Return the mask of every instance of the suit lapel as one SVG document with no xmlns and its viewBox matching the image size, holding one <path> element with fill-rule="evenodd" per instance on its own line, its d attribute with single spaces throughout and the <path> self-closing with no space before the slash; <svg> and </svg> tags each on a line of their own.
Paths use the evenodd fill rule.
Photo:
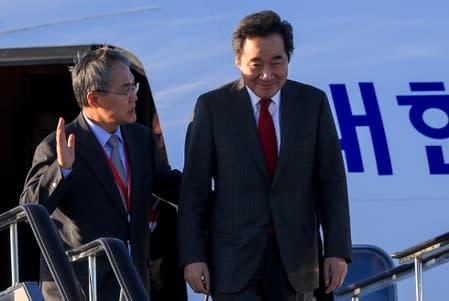
<svg viewBox="0 0 449 301">
<path fill-rule="evenodd" d="M 294 144 L 294 140 L 297 135 L 297 131 L 301 129 L 302 122 L 305 118 L 305 116 L 301 116 L 306 113 L 302 104 L 301 96 L 297 89 L 293 89 L 288 80 L 281 91 L 280 118 L 280 122 L 281 142 L 277 165 L 277 170 L 288 164 L 288 162 L 284 162 L 286 157 L 288 159 L 287 153 L 291 145 Z"/>
<path fill-rule="evenodd" d="M 143 156 L 148 156 L 150 159 L 150 154 L 143 153 L 143 150 L 145 150 L 144 145 L 140 145 L 142 139 L 138 139 L 134 136 L 134 132 L 129 130 L 128 126 L 122 126 L 122 133 L 125 143 L 127 151 L 131 174 L 131 214 L 143 209 L 136 207 L 140 204 L 134 200 L 139 198 L 140 190 L 138 189 L 142 184 L 139 185 L 139 179 L 137 175 L 141 175 L 145 174 L 142 171 L 143 167 L 139 160 Z M 142 185 L 150 185 L 150 183 L 146 183 Z"/>
<path fill-rule="evenodd" d="M 234 111 L 228 116 L 236 116 L 235 121 L 235 126 L 239 129 L 238 133 L 241 133 L 241 140 L 243 145 L 247 145 L 249 150 L 253 155 L 257 164 L 265 176 L 269 177 L 263 153 L 263 150 L 258 133 L 257 125 L 254 116 L 254 111 L 252 107 L 251 99 L 243 82 L 243 80 L 239 80 L 231 91 L 235 94 L 230 97 L 235 102 L 229 108 Z"/>
<path fill-rule="evenodd" d="M 122 212 L 125 218 L 127 217 L 127 213 L 124 208 L 120 193 L 114 179 L 104 154 L 102 147 L 99 143 L 94 134 L 92 133 L 81 113 L 77 118 L 76 122 L 79 127 L 75 133 L 76 139 L 76 154 L 83 158 L 86 162 L 87 167 L 90 168 L 91 172 L 96 175 L 104 190 L 106 191 L 113 201 L 114 205 Z"/>
</svg>

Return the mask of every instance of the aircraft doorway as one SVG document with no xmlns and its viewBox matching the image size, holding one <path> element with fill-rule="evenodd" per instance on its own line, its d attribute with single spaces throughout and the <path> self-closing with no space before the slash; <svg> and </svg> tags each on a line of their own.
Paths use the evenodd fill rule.
<svg viewBox="0 0 449 301">
<path fill-rule="evenodd" d="M 0 214 L 18 205 L 26 174 L 30 167 L 36 146 L 46 135 L 55 130 L 58 118 L 62 117 L 68 122 L 74 119 L 80 111 L 73 93 L 69 68 L 73 63 L 73 59 L 77 53 L 82 53 L 95 45 L 82 45 L 78 46 L 30 48 L 16 49 L 0 49 L 0 111 L 3 115 L 0 119 L 0 127 L 2 131 L 2 146 L 0 150 L 0 155 L 2 159 L 2 166 L 0 173 L 3 195 L 0 204 Z M 131 69 L 136 79 L 140 84 L 138 95 L 139 100 L 136 104 L 137 121 L 152 128 L 159 139 L 161 151 L 165 155 L 165 148 L 150 88 L 141 63 L 131 53 L 124 51 L 131 63 Z M 38 281 L 39 273 L 39 250 L 29 227 L 23 224 L 19 224 L 19 235 L 20 281 Z M 0 291 L 5 289 L 11 285 L 9 254 L 9 231 L 1 231 L 0 236 L 0 265 L 2 269 L 0 276 Z"/>
</svg>

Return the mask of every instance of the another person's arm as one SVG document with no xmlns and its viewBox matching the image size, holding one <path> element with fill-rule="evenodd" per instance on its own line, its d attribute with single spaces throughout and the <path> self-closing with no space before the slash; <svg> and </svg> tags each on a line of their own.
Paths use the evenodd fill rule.
<svg viewBox="0 0 449 301">
<path fill-rule="evenodd" d="M 211 183 L 214 164 L 214 148 L 212 124 L 212 118 L 207 105 L 206 99 L 200 97 L 196 105 L 193 119 L 188 129 L 185 150 L 185 159 L 181 189 L 181 194 L 178 213 L 178 228 L 180 255 L 180 263 L 184 268 L 184 277 L 195 292 L 205 293 L 209 293 L 210 285 L 210 281 L 209 270 L 207 264 L 207 234 L 209 215 Z"/>
<path fill-rule="evenodd" d="M 341 286 L 347 273 L 347 264 L 351 259 L 351 251 L 352 245 L 351 240 L 347 186 L 345 172 L 338 136 L 333 119 L 327 98 L 323 92 L 321 107 L 321 112 L 319 124 L 316 162 L 317 166 L 317 180 L 319 187 L 319 203 L 320 217 L 323 229 L 324 251 L 324 267 L 323 274 L 327 293 Z"/>
</svg>

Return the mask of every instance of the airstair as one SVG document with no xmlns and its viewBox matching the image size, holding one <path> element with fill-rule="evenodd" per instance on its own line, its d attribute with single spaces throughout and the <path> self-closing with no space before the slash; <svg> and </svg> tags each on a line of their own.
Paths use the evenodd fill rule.
<svg viewBox="0 0 449 301">
<path fill-rule="evenodd" d="M 123 300 L 149 300 L 148 296 L 134 266 L 130 260 L 125 246 L 122 241 L 114 238 L 101 238 L 88 243 L 78 248 L 65 252 L 62 243 L 50 218 L 47 211 L 43 206 L 35 204 L 24 204 L 0 215 L 0 232 L 9 229 L 10 235 L 11 275 L 11 286 L 5 290 L 0 292 L 0 301 L 20 301 L 25 300 L 40 301 L 44 299 L 36 282 L 20 282 L 19 272 L 18 239 L 18 223 L 27 223 L 30 227 L 45 261 L 51 273 L 63 300 L 72 301 L 84 300 L 97 301 L 96 282 L 96 258 L 101 255 L 106 256 L 121 288 Z M 423 273 L 449 261 L 449 232 L 401 251 L 391 254 L 392 258 L 399 260 L 399 264 L 375 275 L 351 284 L 336 291 L 337 300 L 345 300 L 358 301 L 369 300 L 369 297 L 380 290 L 393 287 L 396 282 L 411 277 L 415 277 L 415 287 L 416 301 L 423 301 Z M 71 263 L 80 260 L 87 260 L 89 269 L 89 292 L 83 292 L 73 271 Z M 393 290 L 389 295 L 385 300 L 396 300 L 396 295 Z M 356 246 L 355 250 L 362 250 L 361 253 L 367 253 L 364 246 Z"/>
<path fill-rule="evenodd" d="M 86 244 L 76 249 L 65 252 L 62 243 L 50 218 L 47 211 L 43 206 L 35 204 L 24 204 L 0 215 L 0 232 L 9 228 L 10 234 L 11 272 L 11 286 L 4 291 L 0 292 L 0 301 L 44 300 L 37 283 L 31 282 L 20 282 L 19 272 L 18 239 L 18 224 L 24 222 L 29 224 L 44 259 L 49 269 L 63 300 L 72 301 L 85 300 L 96 301 L 96 257 L 100 255 L 106 255 L 121 288 L 122 295 L 124 300 L 150 300 L 134 266 L 130 260 L 125 245 L 120 240 L 113 238 L 101 238 Z M 87 259 L 89 268 L 89 292 L 83 292 L 72 268 L 71 262 Z"/>
<path fill-rule="evenodd" d="M 407 278 L 414 277 L 416 301 L 423 301 L 423 273 L 448 262 L 449 260 L 449 232 L 398 252 L 393 253 L 391 257 L 400 261 L 398 265 L 387 270 L 355 283 L 349 285 L 337 291 L 336 294 L 338 300 L 363 301 L 365 297 L 369 297 L 373 293 L 385 288 L 390 287 L 399 281 Z"/>
</svg>

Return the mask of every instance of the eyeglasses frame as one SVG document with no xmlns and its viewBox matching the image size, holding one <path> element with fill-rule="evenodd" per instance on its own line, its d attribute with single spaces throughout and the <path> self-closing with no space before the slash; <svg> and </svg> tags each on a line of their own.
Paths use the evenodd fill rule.
<svg viewBox="0 0 449 301">
<path fill-rule="evenodd" d="M 113 94 L 118 95 L 124 97 L 128 97 L 132 94 L 130 93 L 136 93 L 139 91 L 140 83 L 138 82 L 134 82 L 130 87 L 128 91 L 126 92 L 116 92 L 104 90 L 96 90 L 96 92 L 104 93 L 109 94 Z"/>
</svg>

